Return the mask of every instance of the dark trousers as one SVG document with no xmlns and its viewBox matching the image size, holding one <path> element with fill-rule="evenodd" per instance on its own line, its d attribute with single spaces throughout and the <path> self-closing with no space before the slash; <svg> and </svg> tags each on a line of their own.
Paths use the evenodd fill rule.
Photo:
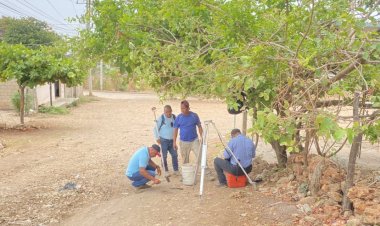
<svg viewBox="0 0 380 226">
<path fill-rule="evenodd" d="M 161 145 L 162 151 L 162 155 L 164 162 L 165 171 L 168 171 L 167 156 L 169 151 L 170 155 L 171 153 L 172 159 L 173 169 L 174 171 L 178 171 L 178 155 L 176 150 L 174 150 L 173 144 L 173 140 L 163 139 L 165 138 L 160 138 Z"/>
<path fill-rule="evenodd" d="M 232 165 L 228 160 L 222 159 L 217 157 L 217 158 L 214 159 L 214 167 L 217 173 L 218 179 L 220 184 L 227 184 L 226 178 L 224 172 L 227 172 L 236 176 L 240 176 L 245 175 L 241 168 L 237 165 Z M 244 169 L 248 175 L 252 170 L 252 165 L 249 166 Z"/>
<path fill-rule="evenodd" d="M 128 178 L 132 181 L 133 181 L 132 185 L 135 187 L 139 187 L 145 185 L 149 180 L 143 176 L 141 175 L 139 171 L 136 171 L 130 178 L 128 175 Z M 146 168 L 147 172 L 152 176 L 155 177 L 155 171 L 156 169 L 149 165 Z"/>
</svg>

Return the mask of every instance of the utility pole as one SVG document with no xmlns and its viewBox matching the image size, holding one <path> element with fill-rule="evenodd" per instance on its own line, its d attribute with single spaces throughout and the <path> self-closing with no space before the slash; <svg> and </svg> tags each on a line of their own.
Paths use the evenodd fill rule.
<svg viewBox="0 0 380 226">
<path fill-rule="evenodd" d="M 100 63 L 100 90 L 103 90 L 103 60 L 101 60 Z"/>
<path fill-rule="evenodd" d="M 90 26 L 91 18 L 91 0 L 86 0 L 86 15 L 87 19 L 86 26 L 87 31 L 90 32 L 91 24 Z M 88 87 L 89 89 L 89 96 L 93 96 L 92 89 L 92 79 L 93 81 L 92 73 L 92 69 L 89 69 Z"/>
</svg>

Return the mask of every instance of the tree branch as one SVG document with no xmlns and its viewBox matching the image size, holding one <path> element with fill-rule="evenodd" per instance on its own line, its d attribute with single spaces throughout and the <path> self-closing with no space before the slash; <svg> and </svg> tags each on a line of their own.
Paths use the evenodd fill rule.
<svg viewBox="0 0 380 226">
<path fill-rule="evenodd" d="M 365 62 L 365 60 L 361 58 L 361 55 L 360 58 L 357 60 L 353 62 L 348 66 L 340 72 L 335 76 L 329 80 L 330 85 L 331 84 L 342 79 L 348 75 L 351 72 L 356 69 L 357 66 Z"/>
<path fill-rule="evenodd" d="M 295 56 L 297 58 L 299 51 L 303 42 L 306 38 L 306 37 L 310 31 L 313 19 L 314 13 L 314 4 L 315 4 L 314 0 L 312 0 L 310 19 L 309 22 L 308 27 L 305 34 L 303 35 L 301 40 L 298 46 L 296 51 Z"/>
<path fill-rule="evenodd" d="M 329 158 L 336 154 L 341 150 L 342 150 L 342 149 L 346 143 L 348 139 L 347 137 L 342 144 L 336 151 L 332 153 L 327 156 Z M 334 144 L 330 146 L 329 151 L 335 143 L 334 141 Z"/>
</svg>

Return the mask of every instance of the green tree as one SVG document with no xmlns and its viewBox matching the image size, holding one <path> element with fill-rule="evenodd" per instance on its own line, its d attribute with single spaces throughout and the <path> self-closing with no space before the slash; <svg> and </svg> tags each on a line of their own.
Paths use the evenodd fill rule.
<svg viewBox="0 0 380 226">
<path fill-rule="evenodd" d="M 30 17 L 18 19 L 14 18 L 6 17 L 2 17 L 0 20 L 0 29 L 3 33 L 1 37 L 1 40 L 7 43 L 12 44 L 22 44 L 30 48 L 35 49 L 39 48 L 42 45 L 52 45 L 60 38 L 46 23 Z"/>
<path fill-rule="evenodd" d="M 305 153 L 305 157 L 313 144 L 322 156 L 333 156 L 339 149 L 335 149 L 326 143 L 352 141 L 354 136 L 362 129 L 373 140 L 379 140 L 374 126 L 379 124 L 379 116 L 363 122 L 359 129 L 341 126 L 339 112 L 343 107 L 351 104 L 355 91 L 362 91 L 362 103 L 370 99 L 374 105 L 380 93 L 379 62 L 380 55 L 379 34 L 375 31 L 368 31 L 367 26 L 378 26 L 375 13 L 379 11 L 379 5 L 372 1 L 327 0 L 323 1 L 308 0 L 304 1 L 286 0 L 259 1 L 243 0 L 233 1 L 211 0 L 170 0 L 166 1 L 138 0 L 125 2 L 121 0 L 104 0 L 95 2 L 93 16 L 94 28 L 83 40 L 90 43 L 94 53 L 113 59 L 123 69 L 128 71 L 138 79 L 148 82 L 157 92 L 164 96 L 176 94 L 188 95 L 197 94 L 208 96 L 216 96 L 225 100 L 230 107 L 238 108 L 237 100 L 242 101 L 246 107 L 250 108 L 254 117 L 253 130 L 261 135 L 275 150 L 280 168 L 286 166 L 287 152 L 301 151 Z M 325 144 L 320 145 L 320 140 L 326 140 Z"/>
<path fill-rule="evenodd" d="M 55 49 L 47 48 L 42 48 L 35 50 L 30 49 L 22 45 L 12 45 L 4 43 L 0 43 L 0 81 L 4 81 L 12 79 L 16 79 L 19 89 L 21 99 L 20 102 L 20 120 L 21 124 L 24 124 L 24 111 L 25 89 L 27 87 L 33 88 L 39 85 L 59 80 L 64 83 L 73 86 L 82 83 L 84 75 L 85 75 L 77 63 L 73 59 L 65 57 L 64 55 Z"/>
</svg>

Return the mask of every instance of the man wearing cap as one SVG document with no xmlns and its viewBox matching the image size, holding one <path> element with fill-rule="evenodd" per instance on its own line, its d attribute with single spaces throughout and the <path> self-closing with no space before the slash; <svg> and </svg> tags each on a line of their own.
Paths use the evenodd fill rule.
<svg viewBox="0 0 380 226">
<path fill-rule="evenodd" d="M 132 156 L 129 162 L 125 173 L 128 178 L 132 181 L 132 185 L 138 189 L 142 189 L 152 187 L 146 184 L 148 181 L 152 181 L 155 184 L 159 184 L 160 180 L 155 177 L 157 169 L 157 175 L 161 175 L 161 168 L 150 159 L 157 156 L 161 157 L 160 152 L 160 148 L 157 144 L 153 144 L 151 147 L 143 147 L 136 151 Z"/>
</svg>

